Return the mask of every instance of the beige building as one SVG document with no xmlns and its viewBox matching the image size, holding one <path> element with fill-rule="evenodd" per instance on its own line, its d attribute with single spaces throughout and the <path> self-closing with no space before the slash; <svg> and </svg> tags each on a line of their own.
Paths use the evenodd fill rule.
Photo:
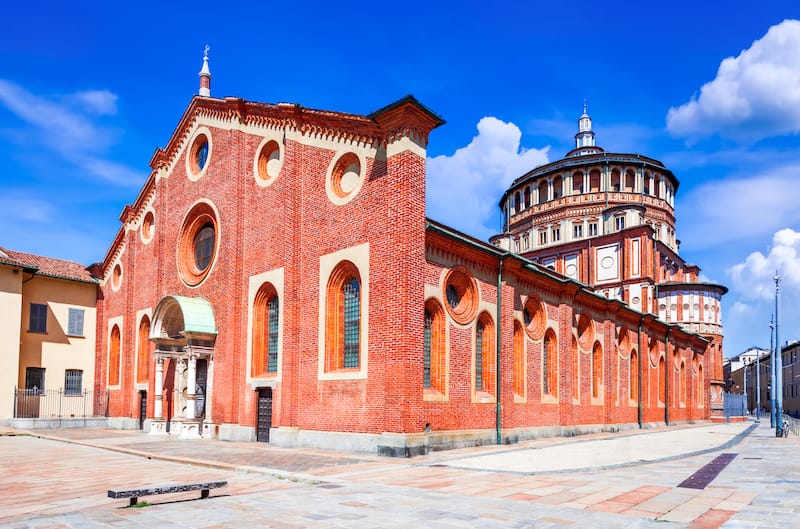
<svg viewBox="0 0 800 529">
<path fill-rule="evenodd" d="M 0 421 L 16 418 L 38 419 L 80 417 L 93 414 L 94 360 L 95 356 L 97 281 L 82 264 L 9 250 L 0 247 Z"/>
</svg>

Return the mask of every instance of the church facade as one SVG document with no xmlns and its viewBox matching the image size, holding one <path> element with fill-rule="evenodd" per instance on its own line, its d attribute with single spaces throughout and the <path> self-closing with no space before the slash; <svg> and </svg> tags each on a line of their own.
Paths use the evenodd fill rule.
<svg viewBox="0 0 800 529">
<path fill-rule="evenodd" d="M 407 456 L 444 448 L 710 418 L 711 339 L 649 310 L 609 296 L 515 250 L 474 239 L 425 217 L 425 157 L 429 132 L 444 122 L 410 95 L 366 116 L 211 96 L 207 61 L 201 73 L 201 90 L 188 107 L 167 145 L 151 158 L 151 174 L 135 201 L 122 211 L 120 231 L 94 273 L 100 280 L 95 385 L 109 393 L 109 414 L 121 423 L 144 424 L 150 433 L 270 442 L 282 446 L 307 446 L 355 450 Z"/>
</svg>

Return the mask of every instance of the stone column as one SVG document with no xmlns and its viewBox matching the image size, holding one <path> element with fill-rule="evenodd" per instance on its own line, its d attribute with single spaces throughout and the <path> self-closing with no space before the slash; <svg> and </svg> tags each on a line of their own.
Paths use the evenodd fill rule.
<svg viewBox="0 0 800 529">
<path fill-rule="evenodd" d="M 553 200 L 553 180 L 548 178 L 547 183 L 547 200 L 549 201 Z"/>
<path fill-rule="evenodd" d="M 186 420 L 194 420 L 196 413 L 196 355 L 190 353 L 188 359 L 187 383 L 186 406 Z"/>
<path fill-rule="evenodd" d="M 164 359 L 160 356 L 156 356 L 155 361 L 155 371 L 154 392 L 155 396 L 154 407 L 154 419 L 159 420 L 163 420 L 163 367 Z"/>
<path fill-rule="evenodd" d="M 584 171 L 583 175 L 583 179 L 582 192 L 585 193 L 589 193 L 590 191 L 590 176 L 589 171 Z"/>
</svg>

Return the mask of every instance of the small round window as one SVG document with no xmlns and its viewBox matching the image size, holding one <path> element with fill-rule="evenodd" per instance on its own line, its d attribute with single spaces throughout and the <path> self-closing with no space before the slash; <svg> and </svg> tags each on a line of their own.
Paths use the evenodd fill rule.
<svg viewBox="0 0 800 529">
<path fill-rule="evenodd" d="M 327 192 L 330 199 L 335 205 L 341 205 L 350 201 L 359 191 L 364 181 L 364 170 L 360 159 L 355 153 L 350 152 L 344 154 L 337 159 L 330 170 L 327 180 Z"/>
<path fill-rule="evenodd" d="M 199 202 L 189 212 L 183 222 L 178 243 L 177 264 L 180 277 L 188 286 L 197 286 L 205 279 L 212 269 L 216 258 L 219 240 L 217 214 L 211 205 L 205 202 Z"/>
<path fill-rule="evenodd" d="M 143 242 L 146 243 L 150 242 L 152 240 L 154 233 L 154 215 L 152 211 L 148 211 L 145 215 L 142 221 L 141 228 L 141 237 Z"/>
<path fill-rule="evenodd" d="M 537 340 L 543 337 L 546 325 L 546 315 L 545 308 L 541 300 L 536 296 L 531 293 L 526 300 L 523 307 L 523 317 L 527 334 L 529 335 L 531 339 Z"/>
<path fill-rule="evenodd" d="M 466 324 L 473 320 L 477 312 L 479 301 L 479 297 L 477 285 L 474 279 L 466 270 L 459 267 L 449 271 L 445 277 L 444 284 L 444 291 L 447 311 L 456 322 L 460 324 Z"/>
<path fill-rule="evenodd" d="M 263 186 L 270 184 L 277 176 L 281 168 L 282 163 L 281 156 L 281 151 L 278 143 L 274 140 L 267 140 L 260 148 L 257 155 L 255 171 L 257 183 Z"/>
<path fill-rule="evenodd" d="M 210 137 L 206 129 L 197 134 L 193 141 L 187 157 L 187 171 L 190 179 L 195 180 L 200 178 L 207 169 L 211 152 Z"/>
<path fill-rule="evenodd" d="M 119 289 L 121 285 L 122 277 L 122 269 L 120 264 L 116 264 L 113 269 L 112 273 L 111 282 L 112 289 L 115 291 Z"/>
</svg>

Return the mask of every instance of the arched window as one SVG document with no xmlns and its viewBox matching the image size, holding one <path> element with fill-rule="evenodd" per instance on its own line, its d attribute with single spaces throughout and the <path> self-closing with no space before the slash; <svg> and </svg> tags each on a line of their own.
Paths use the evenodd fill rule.
<svg viewBox="0 0 800 529">
<path fill-rule="evenodd" d="M 663 357 L 660 357 L 658 364 L 658 386 L 659 390 L 658 394 L 659 402 L 662 403 L 666 403 L 666 382 L 665 361 Z"/>
<path fill-rule="evenodd" d="M 574 172 L 572 175 L 572 194 L 575 195 L 583 193 L 583 174 L 580 172 Z"/>
<path fill-rule="evenodd" d="M 548 200 L 548 188 L 547 181 L 543 179 L 539 182 L 538 187 L 538 200 L 539 204 L 544 203 Z"/>
<path fill-rule="evenodd" d="M 681 362 L 679 370 L 679 392 L 679 403 L 682 407 L 686 405 L 686 370 L 685 363 Z"/>
<path fill-rule="evenodd" d="M 149 334 L 150 330 L 150 318 L 145 314 L 140 321 L 138 332 L 138 337 L 136 382 L 140 384 L 147 383 L 149 378 L 150 350 Z"/>
<path fill-rule="evenodd" d="M 433 389 L 441 393 L 445 393 L 446 385 L 446 344 L 444 311 L 440 304 L 434 299 L 430 299 L 425 303 L 424 318 L 424 368 L 423 377 L 424 387 Z"/>
<path fill-rule="evenodd" d="M 590 183 L 589 187 L 590 187 L 589 191 L 594 193 L 600 191 L 601 183 L 601 176 L 599 170 L 595 169 L 590 172 Z"/>
<path fill-rule="evenodd" d="M 553 187 L 553 200 L 560 198 L 563 194 L 563 180 L 561 176 L 558 176 L 553 179 L 552 189 Z"/>
<path fill-rule="evenodd" d="M 557 349 L 557 339 L 555 334 L 552 329 L 548 329 L 544 336 L 542 366 L 542 388 L 545 395 L 557 396 L 558 392 L 557 379 L 558 381 L 557 362 L 558 358 Z"/>
<path fill-rule="evenodd" d="M 530 186 L 526 186 L 524 192 L 524 207 L 527 208 L 531 207 L 532 203 L 531 192 Z"/>
<path fill-rule="evenodd" d="M 358 270 L 354 264 L 348 261 L 342 261 L 332 273 L 328 282 L 326 294 L 326 371 L 332 371 L 340 369 L 358 369 L 360 365 L 361 305 L 361 282 Z"/>
<path fill-rule="evenodd" d="M 279 310 L 279 300 L 276 289 L 269 283 L 264 283 L 257 292 L 254 300 L 253 309 L 252 348 L 251 375 L 255 377 L 277 373 L 278 360 Z"/>
<path fill-rule="evenodd" d="M 620 191 L 620 174 L 618 169 L 614 169 L 611 174 L 610 187 L 610 191 Z"/>
<path fill-rule="evenodd" d="M 572 352 L 572 368 L 573 390 L 573 398 L 577 399 L 579 398 L 580 384 L 580 361 L 579 348 L 577 339 L 573 336 L 572 339 Z"/>
<path fill-rule="evenodd" d="M 525 396 L 525 381 L 526 377 L 525 368 L 525 343 L 523 331 L 521 324 L 516 320 L 514 321 L 513 336 L 514 375 L 514 393 L 520 396 Z"/>
<path fill-rule="evenodd" d="M 120 383 L 120 361 L 121 339 L 119 325 L 114 325 L 110 333 L 109 350 L 108 384 L 108 386 L 118 386 Z"/>
<path fill-rule="evenodd" d="M 701 363 L 698 367 L 698 374 L 697 381 L 698 385 L 697 394 L 697 402 L 698 407 L 704 407 L 705 399 L 704 379 L 703 372 L 703 367 Z"/>
<path fill-rule="evenodd" d="M 630 385 L 629 390 L 630 400 L 637 400 L 638 396 L 638 382 L 639 378 L 638 369 L 638 356 L 636 351 L 631 351 L 630 357 L 629 368 L 629 383 Z"/>
<path fill-rule="evenodd" d="M 629 169 L 625 172 L 624 187 L 624 192 L 634 192 L 635 186 L 635 174 L 633 170 Z"/>
<path fill-rule="evenodd" d="M 494 326 L 492 320 L 486 313 L 482 313 L 478 318 L 475 337 L 475 391 L 492 392 L 494 388 L 495 359 L 494 356 Z"/>
<path fill-rule="evenodd" d="M 602 348 L 599 342 L 595 342 L 592 353 L 592 398 L 599 398 L 601 395 L 600 389 L 603 379 L 602 375 L 603 371 Z"/>
</svg>

